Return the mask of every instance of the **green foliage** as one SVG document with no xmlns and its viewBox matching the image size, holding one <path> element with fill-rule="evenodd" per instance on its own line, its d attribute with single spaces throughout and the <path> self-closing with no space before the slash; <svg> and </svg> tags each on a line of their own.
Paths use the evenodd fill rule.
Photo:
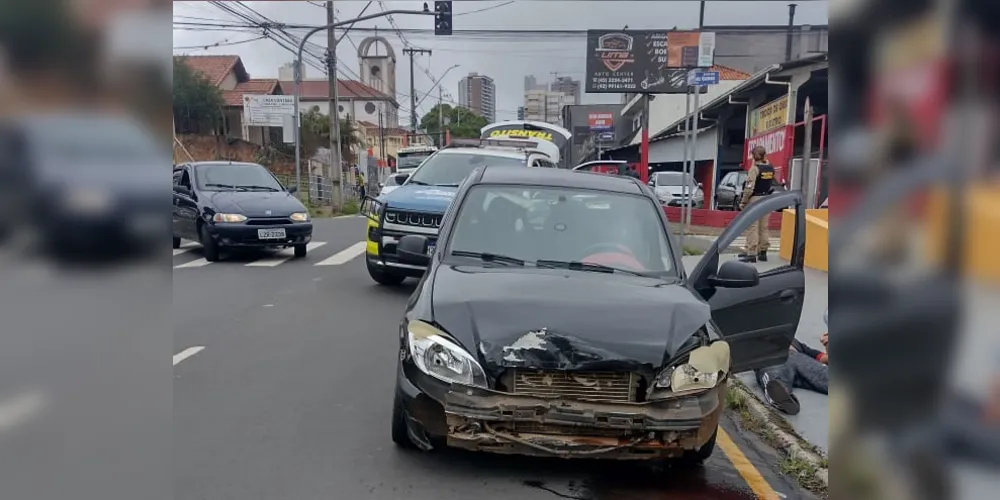
<svg viewBox="0 0 1000 500">
<path fill-rule="evenodd" d="M 315 106 L 308 111 L 301 113 L 301 136 L 302 154 L 305 159 L 313 156 L 319 148 L 330 146 L 330 119 L 328 115 L 321 113 L 319 107 Z M 356 123 L 341 119 L 340 125 L 341 149 L 343 159 L 349 163 L 355 162 L 355 150 L 363 146 L 362 142 L 358 136 L 358 129 Z"/>
<path fill-rule="evenodd" d="M 445 123 L 444 130 L 450 131 L 451 138 L 480 138 L 480 129 L 488 124 L 485 118 L 463 107 L 456 107 L 446 104 L 441 104 L 431 109 L 420 121 L 420 127 L 428 133 L 435 141 L 439 141 L 440 125 L 439 114 L 443 115 Z"/>
<path fill-rule="evenodd" d="M 180 133 L 210 133 L 218 129 L 223 124 L 223 110 L 225 103 L 221 90 L 214 86 L 200 74 L 191 69 L 182 58 L 173 58 L 173 110 L 176 131 Z"/>
</svg>

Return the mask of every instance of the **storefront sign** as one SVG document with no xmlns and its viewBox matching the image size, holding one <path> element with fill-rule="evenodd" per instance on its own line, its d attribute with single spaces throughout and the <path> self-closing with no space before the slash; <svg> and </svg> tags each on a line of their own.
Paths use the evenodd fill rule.
<svg viewBox="0 0 1000 500">
<path fill-rule="evenodd" d="M 793 127 L 786 126 L 746 140 L 744 151 L 744 168 L 748 170 L 753 165 L 752 150 L 758 146 L 762 146 L 767 154 L 767 159 L 776 170 L 777 178 L 781 181 L 785 181 L 792 149 Z"/>
<path fill-rule="evenodd" d="M 750 136 L 755 137 L 784 126 L 788 125 L 788 96 L 786 95 L 757 108 L 752 111 L 750 115 Z"/>
<path fill-rule="evenodd" d="M 613 126 L 614 117 L 613 113 L 607 112 L 595 112 L 588 114 L 588 123 L 590 131 L 604 131 L 611 130 Z"/>
<path fill-rule="evenodd" d="M 668 30 L 588 30 L 585 89 L 586 93 L 627 93 L 674 94 L 686 92 L 687 69 L 698 67 L 711 67 L 714 61 L 715 37 L 713 32 L 687 32 Z"/>
</svg>

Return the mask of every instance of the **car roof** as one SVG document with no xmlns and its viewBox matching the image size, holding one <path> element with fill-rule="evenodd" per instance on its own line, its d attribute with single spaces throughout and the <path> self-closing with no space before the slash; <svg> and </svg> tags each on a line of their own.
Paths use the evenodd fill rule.
<svg viewBox="0 0 1000 500">
<path fill-rule="evenodd" d="M 186 165 L 194 167 L 208 166 L 225 165 L 241 166 L 252 167 L 261 167 L 263 166 L 255 163 L 247 162 L 216 161 L 198 161 L 196 162 L 191 162 L 177 165 L 180 167 Z"/>
<path fill-rule="evenodd" d="M 545 186 L 608 191 L 626 194 L 643 194 L 639 184 L 632 178 L 585 172 L 576 172 L 565 169 L 541 168 L 491 167 L 486 167 L 478 183 Z"/>
<path fill-rule="evenodd" d="M 456 147 L 443 149 L 437 152 L 437 154 L 476 154 L 481 155 L 521 159 L 525 157 L 526 153 L 524 150 L 510 149 L 506 149 L 491 147 Z"/>
</svg>

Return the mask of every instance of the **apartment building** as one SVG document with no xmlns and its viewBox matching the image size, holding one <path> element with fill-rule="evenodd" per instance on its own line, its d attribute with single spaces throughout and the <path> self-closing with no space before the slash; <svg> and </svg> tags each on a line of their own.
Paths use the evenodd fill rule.
<svg viewBox="0 0 1000 500">
<path fill-rule="evenodd" d="M 496 121 L 496 91 L 493 79 L 487 76 L 478 74 L 473 72 L 459 81 L 459 105 L 468 109 L 486 118 L 488 123 L 492 123 Z"/>
</svg>

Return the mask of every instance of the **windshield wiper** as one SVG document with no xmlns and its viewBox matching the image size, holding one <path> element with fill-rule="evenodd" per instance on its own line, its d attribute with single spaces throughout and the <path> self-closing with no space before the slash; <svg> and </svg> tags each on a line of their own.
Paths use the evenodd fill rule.
<svg viewBox="0 0 1000 500">
<path fill-rule="evenodd" d="M 417 185 L 425 186 L 429 185 L 425 182 L 416 180 L 411 180 L 407 183 Z"/>
<path fill-rule="evenodd" d="M 458 183 L 449 183 L 447 184 L 435 184 L 435 186 L 446 187 L 458 187 L 461 185 Z"/>
<path fill-rule="evenodd" d="M 268 186 L 250 185 L 242 185 L 236 187 L 240 189 L 251 190 L 265 190 L 273 192 L 278 192 L 279 190 L 273 187 Z"/>
<path fill-rule="evenodd" d="M 525 266 L 525 261 L 524 260 L 502 255 L 481 252 L 461 251 L 452 251 L 451 255 L 455 256 L 477 258 L 485 262 L 508 265 Z"/>
<path fill-rule="evenodd" d="M 599 264 L 576 261 L 539 260 L 534 264 L 538 267 L 558 268 L 581 271 L 609 273 L 620 273 L 649 278 L 649 276 L 640 272 Z"/>
<path fill-rule="evenodd" d="M 233 190 L 237 189 L 236 188 L 236 186 L 223 184 L 215 183 L 206 183 L 205 186 L 208 187 L 216 187 L 225 188 Z"/>
</svg>

